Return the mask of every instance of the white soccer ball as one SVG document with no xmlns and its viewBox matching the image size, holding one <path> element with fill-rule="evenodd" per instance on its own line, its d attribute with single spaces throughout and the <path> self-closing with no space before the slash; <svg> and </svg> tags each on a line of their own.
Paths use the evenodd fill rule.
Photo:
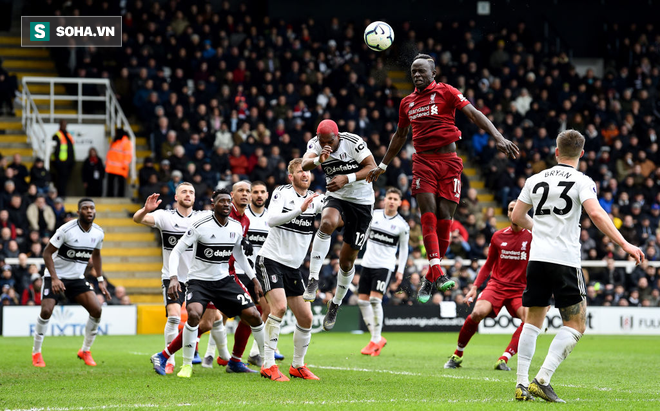
<svg viewBox="0 0 660 411">
<path fill-rule="evenodd" d="M 394 32 L 390 25 L 382 21 L 375 21 L 368 25 L 364 33 L 364 40 L 366 44 L 371 50 L 378 51 L 383 51 L 389 48 L 392 44 L 394 40 Z"/>
</svg>

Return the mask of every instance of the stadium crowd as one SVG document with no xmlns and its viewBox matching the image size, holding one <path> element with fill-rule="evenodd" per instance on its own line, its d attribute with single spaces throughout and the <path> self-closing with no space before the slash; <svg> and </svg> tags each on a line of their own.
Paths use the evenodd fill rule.
<svg viewBox="0 0 660 411">
<path fill-rule="evenodd" d="M 287 182 L 286 165 L 290 159 L 301 156 L 319 121 L 328 117 L 338 122 L 340 130 L 362 135 L 379 163 L 397 123 L 399 102 L 403 96 L 388 76 L 389 64 L 400 63 L 396 57 L 427 53 L 436 59 L 437 80 L 451 84 L 522 149 L 520 157 L 512 162 L 497 151 L 493 139 L 457 113 L 457 124 L 464 136 L 460 146 L 503 208 L 519 194 L 526 178 L 554 164 L 554 136 L 570 127 L 584 134 L 587 141 L 580 169 L 598 184 L 600 201 L 627 240 L 642 247 L 650 262 L 660 259 L 657 232 L 660 220 L 660 155 L 657 138 L 657 101 L 660 78 L 660 32 L 652 25 L 623 27 L 613 24 L 603 38 L 604 76 L 600 79 L 591 68 L 580 75 L 564 50 L 553 50 L 524 24 L 488 31 L 473 22 L 436 22 L 430 29 L 413 30 L 408 22 L 394 27 L 398 38 L 392 51 L 380 54 L 368 51 L 361 38 L 362 25 L 332 19 L 322 23 L 311 18 L 298 24 L 254 18 L 245 4 L 224 3 L 220 11 L 207 4 L 137 0 L 121 12 L 125 16 L 122 49 L 78 49 L 75 54 L 76 66 L 65 75 L 112 78 L 122 108 L 141 124 L 152 151 L 139 172 L 139 193 L 142 200 L 155 191 L 161 193 L 163 207 L 172 206 L 175 186 L 182 181 L 192 181 L 197 193 L 197 209 L 207 206 L 213 188 L 245 179 L 266 181 L 269 191 Z M 1 254 L 7 256 L 42 248 L 49 234 L 64 216 L 56 195 L 47 190 L 43 199 L 26 169 L 19 176 L 11 164 L 3 168 L 0 221 L 2 228 Z M 612 264 L 626 257 L 584 217 L 582 224 L 582 257 L 586 260 L 607 260 L 607 268 L 586 269 L 589 305 L 624 305 L 657 306 L 660 302 L 658 270 L 646 264 L 628 271 Z M 483 208 L 464 175 L 462 201 L 455 215 L 455 228 L 447 257 L 457 260 L 447 271 L 459 284 L 456 290 L 433 296 L 433 303 L 451 299 L 461 304 L 480 267 L 476 259 L 485 258 L 496 224 L 495 207 Z M 400 212 L 410 225 L 410 256 L 402 283 L 393 283 L 385 297 L 389 304 L 416 304 L 416 292 L 427 267 L 414 261 L 425 256 L 415 201 L 410 194 L 412 146 L 407 146 L 391 164 L 375 188 L 377 208 L 387 186 L 397 186 L 405 195 Z M 335 287 L 341 234 L 334 235 L 330 264 L 323 268 L 320 289 L 329 296 Z M 114 5 L 71 2 L 57 13 L 95 15 Z M 15 210 L 28 204 L 34 209 L 53 208 L 56 224 L 48 226 L 46 214 L 36 210 L 40 222 L 31 229 L 24 213 Z M 313 171 L 312 190 L 325 190 L 325 180 L 320 168 Z"/>
</svg>

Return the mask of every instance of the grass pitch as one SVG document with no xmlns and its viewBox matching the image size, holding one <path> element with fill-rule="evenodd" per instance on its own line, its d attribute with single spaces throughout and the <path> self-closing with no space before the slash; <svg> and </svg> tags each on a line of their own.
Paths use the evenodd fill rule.
<svg viewBox="0 0 660 411">
<path fill-rule="evenodd" d="M 516 356 L 510 362 L 511 372 L 494 371 L 493 365 L 510 340 L 508 335 L 476 335 L 467 348 L 462 369 L 446 370 L 442 366 L 454 349 L 457 335 L 453 333 L 392 333 L 384 335 L 389 341 L 380 357 L 361 356 L 359 352 L 368 342 L 368 336 L 343 333 L 321 333 L 313 335 L 306 362 L 322 381 L 306 381 L 295 379 L 287 383 L 270 382 L 257 374 L 245 375 L 227 374 L 223 366 L 205 370 L 197 364 L 191 379 L 181 379 L 172 374 L 164 377 L 155 374 L 149 361 L 150 354 L 162 349 L 163 336 L 98 336 L 92 351 L 98 367 L 86 367 L 76 356 L 83 337 L 45 337 L 43 351 L 46 368 L 34 368 L 31 364 L 31 338 L 0 338 L 0 409 L 85 410 L 159 408 L 178 409 L 216 409 L 225 408 L 274 409 L 295 406 L 318 406 L 329 409 L 400 409 L 407 407 L 466 409 L 538 409 L 550 406 L 538 399 L 533 403 L 517 403 L 514 399 Z M 660 337 L 623 337 L 586 335 L 553 377 L 552 383 L 559 396 L 573 409 L 659 409 Z M 540 335 L 530 377 L 534 378 L 547 352 L 552 336 Z M 280 350 L 286 357 L 279 367 L 287 375 L 293 348 L 291 335 L 281 335 Z M 203 336 L 200 345 L 201 354 L 205 351 L 207 336 Z M 181 362 L 180 353 L 177 357 L 177 373 Z M 234 339 L 230 334 L 230 349 Z"/>
</svg>

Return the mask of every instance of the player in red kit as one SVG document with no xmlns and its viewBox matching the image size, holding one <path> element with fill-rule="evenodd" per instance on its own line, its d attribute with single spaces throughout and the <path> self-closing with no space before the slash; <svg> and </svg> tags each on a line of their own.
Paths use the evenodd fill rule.
<svg viewBox="0 0 660 411">
<path fill-rule="evenodd" d="M 495 364 L 495 370 L 511 371 L 506 362 L 517 353 L 518 341 L 523 327 L 526 311 L 522 304 L 522 295 L 526 285 L 526 272 L 532 236 L 532 232 L 512 223 L 509 227 L 495 232 L 492 238 L 487 258 L 466 298 L 468 306 L 473 300 L 478 289 L 490 274 L 490 279 L 485 289 L 478 297 L 473 311 L 467 318 L 458 336 L 458 347 L 443 368 L 459 368 L 463 360 L 463 352 L 471 338 L 475 334 L 482 319 L 486 317 L 496 317 L 502 307 L 506 307 L 509 314 L 523 321 L 514 333 L 508 347 Z M 516 201 L 508 203 L 508 217 L 510 221 Z"/>
<path fill-rule="evenodd" d="M 461 132 L 455 125 L 455 110 L 459 109 L 474 123 L 495 138 L 498 150 L 515 159 L 519 152 L 516 145 L 502 136 L 488 118 L 470 104 L 468 100 L 455 88 L 447 84 L 435 82 L 435 64 L 432 58 L 425 54 L 418 54 L 411 65 L 411 75 L 416 88 L 414 92 L 403 99 L 400 104 L 398 128 L 392 138 L 386 154 L 381 163 L 369 172 L 367 182 L 376 181 L 405 144 L 411 127 L 413 145 L 416 152 L 413 156 L 413 170 L 412 193 L 415 197 L 420 208 L 423 239 L 430 265 L 427 275 L 423 278 L 417 300 L 425 304 L 430 298 L 434 283 L 438 290 L 444 291 L 453 287 L 455 283 L 442 273 L 440 263 L 451 241 L 450 235 L 453 216 L 460 198 L 461 186 L 462 159 L 457 155 L 455 142 L 461 139 Z"/>
</svg>

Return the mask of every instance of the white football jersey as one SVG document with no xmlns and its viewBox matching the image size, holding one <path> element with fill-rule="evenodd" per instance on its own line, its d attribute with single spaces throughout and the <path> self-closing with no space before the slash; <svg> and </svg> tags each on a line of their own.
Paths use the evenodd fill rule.
<svg viewBox="0 0 660 411">
<path fill-rule="evenodd" d="M 195 221 L 178 242 L 176 248 L 182 252 L 192 246 L 192 252 L 193 256 L 188 273 L 188 280 L 194 280 L 215 281 L 223 279 L 229 275 L 229 260 L 233 253 L 241 250 L 241 244 L 243 236 L 243 230 L 241 224 L 234 219 L 228 218 L 227 223 L 223 225 L 219 223 L 214 214 L 212 214 Z M 180 279 L 182 273 L 177 273 Z"/>
<path fill-rule="evenodd" d="M 352 133 L 340 132 L 339 137 L 340 142 L 336 151 L 332 153 L 326 161 L 321 164 L 323 170 L 326 176 L 326 184 L 330 182 L 336 175 L 346 175 L 355 173 L 361 169 L 360 165 L 363 160 L 372 154 L 361 137 Z M 374 204 L 374 194 L 372 184 L 368 183 L 363 179 L 343 186 L 340 190 L 333 192 L 327 192 L 326 196 L 333 197 L 357 204 L 366 204 L 370 205 Z M 307 151 L 314 152 L 317 156 L 321 154 L 322 149 L 317 136 L 310 140 L 307 147 Z"/>
<path fill-rule="evenodd" d="M 397 272 L 403 272 L 405 268 L 408 255 L 409 231 L 409 225 L 398 213 L 394 216 L 390 217 L 386 215 L 383 209 L 374 210 L 370 227 L 368 233 L 365 253 L 362 259 L 362 266 L 369 268 L 385 268 L 393 272 L 397 264 L 397 248 L 399 252 L 398 265 Z"/>
<path fill-rule="evenodd" d="M 93 223 L 89 231 L 85 231 L 81 226 L 78 219 L 67 222 L 61 226 L 53 235 L 50 239 L 50 244 L 57 248 L 57 252 L 53 256 L 53 260 L 56 274 L 59 279 L 83 279 L 86 268 L 92 255 L 94 249 L 102 249 L 102 245 L 104 237 L 104 232 L 98 224 Z M 46 268 L 44 275 L 46 278 L 51 276 Z"/>
<path fill-rule="evenodd" d="M 252 255 L 247 257 L 251 261 L 255 264 L 257 255 L 265 242 L 269 232 L 268 219 L 268 209 L 264 208 L 264 211 L 260 214 L 255 214 L 249 205 L 247 205 L 245 213 L 249 218 L 250 223 L 246 237 L 247 239 L 253 246 L 254 251 Z M 235 271 L 238 275 L 246 273 L 237 265 L 235 265 Z"/>
<path fill-rule="evenodd" d="M 596 186 L 592 179 L 568 165 L 560 164 L 528 178 L 518 199 L 527 204 L 531 204 L 534 223 L 532 231 L 533 236 L 529 260 L 553 263 L 579 268 L 581 264 L 580 243 L 580 222 L 582 203 L 589 199 L 597 199 L 597 193 Z"/>
<path fill-rule="evenodd" d="M 325 197 L 321 195 L 315 198 L 305 212 L 280 225 L 271 225 L 270 231 L 263 246 L 258 255 L 265 257 L 292 268 L 298 268 L 302 265 L 314 233 L 314 220 L 316 215 L 322 211 Z M 306 194 L 302 196 L 296 192 L 292 185 L 284 185 L 274 190 L 268 213 L 272 217 L 298 209 L 299 211 L 302 203 L 307 197 L 315 193 L 308 190 Z"/>
<path fill-rule="evenodd" d="M 163 264 L 162 271 L 162 279 L 170 279 L 169 258 L 172 250 L 176 245 L 178 241 L 186 232 L 194 221 L 202 217 L 210 214 L 211 210 L 199 211 L 193 210 L 191 214 L 187 217 L 183 216 L 178 210 L 173 209 L 171 210 L 156 210 L 151 213 L 154 219 L 155 227 L 161 231 Z M 180 259 L 178 272 L 182 282 L 188 281 L 186 276 L 192 259 L 192 247 L 189 247 L 182 255 Z"/>
</svg>

